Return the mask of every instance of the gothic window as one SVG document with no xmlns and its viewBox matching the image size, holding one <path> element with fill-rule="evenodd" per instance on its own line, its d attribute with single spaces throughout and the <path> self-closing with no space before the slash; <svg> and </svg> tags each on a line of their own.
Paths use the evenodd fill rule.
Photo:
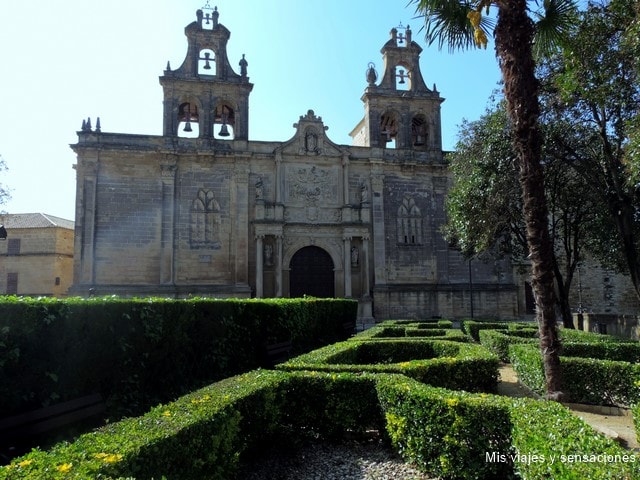
<svg viewBox="0 0 640 480">
<path fill-rule="evenodd" d="M 404 245 L 422 245 L 422 215 L 419 207 L 415 204 L 415 200 L 409 196 L 405 196 L 402 203 L 398 209 L 397 214 L 397 243 Z"/>
<path fill-rule="evenodd" d="M 411 125 L 412 131 L 411 133 L 412 137 L 412 145 L 416 147 L 424 147 L 427 143 L 428 134 L 427 127 L 427 123 L 426 119 L 424 115 L 420 114 L 413 117 Z"/>
<path fill-rule="evenodd" d="M 199 135 L 199 119 L 198 108 L 196 104 L 192 102 L 185 102 L 180 104 L 178 112 L 178 128 L 177 135 L 181 137 L 192 138 L 197 138 Z"/>
<path fill-rule="evenodd" d="M 210 49 L 204 49 L 200 51 L 198 61 L 198 75 L 216 75 L 216 63 L 214 51 Z"/>
<path fill-rule="evenodd" d="M 227 140 L 231 140 L 234 138 L 235 118 L 235 111 L 227 104 L 221 104 L 216 107 L 213 125 L 214 130 L 213 134 L 215 139 Z"/>
<path fill-rule="evenodd" d="M 220 208 L 218 203 L 215 199 L 212 191 L 208 190 L 200 189 L 196 198 L 192 201 L 190 216 L 190 243 L 192 248 L 220 248 L 219 236 L 220 214 Z"/>
</svg>

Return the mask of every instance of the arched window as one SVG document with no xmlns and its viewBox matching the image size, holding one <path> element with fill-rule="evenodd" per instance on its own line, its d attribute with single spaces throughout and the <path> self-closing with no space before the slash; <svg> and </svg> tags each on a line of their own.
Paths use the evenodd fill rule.
<svg viewBox="0 0 640 480">
<path fill-rule="evenodd" d="M 380 127 L 381 141 L 381 145 L 386 148 L 396 148 L 396 144 L 398 131 L 398 116 L 393 112 L 387 112 L 382 115 L 381 120 Z"/>
<path fill-rule="evenodd" d="M 396 90 L 409 91 L 411 87 L 411 75 L 409 70 L 405 67 L 401 65 L 397 65 L 395 68 L 395 75 L 396 79 L 395 86 Z"/>
<path fill-rule="evenodd" d="M 416 147 L 423 147 L 427 145 L 428 133 L 426 117 L 420 114 L 413 117 L 411 124 L 412 145 Z"/>
<path fill-rule="evenodd" d="M 220 248 L 219 238 L 220 208 L 218 203 L 215 199 L 212 191 L 208 190 L 200 189 L 196 197 L 192 202 L 191 208 L 190 243 L 192 248 Z"/>
<path fill-rule="evenodd" d="M 185 102 L 180 104 L 178 112 L 178 131 L 176 132 L 178 136 L 188 138 L 197 138 L 199 135 L 199 120 L 198 107 L 192 102 Z"/>
<path fill-rule="evenodd" d="M 198 75 L 216 75 L 217 72 L 216 67 L 215 52 L 211 49 L 204 49 L 200 51 L 198 61 Z"/>
<path fill-rule="evenodd" d="M 415 200 L 409 196 L 405 196 L 402 203 L 399 207 L 397 213 L 397 243 L 405 245 L 422 245 L 422 215 L 419 207 L 415 204 Z"/>
<path fill-rule="evenodd" d="M 232 140 L 235 136 L 235 125 L 236 119 L 234 110 L 227 104 L 221 104 L 216 107 L 214 118 L 213 127 L 213 137 L 220 140 Z"/>
</svg>

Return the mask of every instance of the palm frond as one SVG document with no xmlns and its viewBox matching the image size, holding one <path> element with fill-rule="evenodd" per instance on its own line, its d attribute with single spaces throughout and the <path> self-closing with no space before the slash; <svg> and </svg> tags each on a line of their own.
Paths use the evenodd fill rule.
<svg viewBox="0 0 640 480">
<path fill-rule="evenodd" d="M 416 4 L 416 18 L 424 18 L 425 41 L 430 45 L 437 42 L 438 48 L 442 49 L 446 44 L 450 52 L 472 48 L 475 46 L 473 29 L 466 15 L 474 8 L 473 2 L 462 0 L 412 0 L 411 3 Z M 483 16 L 481 27 L 489 37 L 492 33 L 494 24 L 492 19 Z"/>
<path fill-rule="evenodd" d="M 576 0 L 543 0 L 543 7 L 541 11 L 531 12 L 536 26 L 536 32 L 534 40 L 533 52 L 536 59 L 539 59 L 554 52 L 563 45 L 564 41 L 577 23 L 577 16 L 578 10 Z"/>
</svg>

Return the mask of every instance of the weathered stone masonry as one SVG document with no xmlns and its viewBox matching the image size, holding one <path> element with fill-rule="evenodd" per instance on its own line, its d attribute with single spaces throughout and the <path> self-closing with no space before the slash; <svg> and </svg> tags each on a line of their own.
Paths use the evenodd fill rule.
<svg viewBox="0 0 640 480">
<path fill-rule="evenodd" d="M 253 86 L 249 81 L 247 59 L 239 59 L 239 75 L 231 66 L 225 49 L 230 33 L 218 20 L 218 11 L 199 9 L 196 20 L 185 28 L 189 48 L 183 64 L 173 71 L 169 64 L 160 79 L 164 94 L 163 132 L 162 136 L 108 133 L 85 122 L 73 148 L 77 155 L 77 189 L 74 282 L 71 292 L 133 295 L 275 297 L 304 295 L 358 298 L 362 322 L 393 317 L 468 317 L 472 306 L 476 316 L 518 317 L 517 291 L 508 261 L 475 262 L 471 265 L 447 245 L 439 231 L 445 219 L 444 199 L 451 180 L 441 147 L 440 107 L 444 99 L 423 81 L 419 63 L 421 48 L 412 40 L 410 28 L 393 29 L 382 50 L 384 64 L 380 81 L 374 65 L 370 63 L 364 95 L 365 116 L 352 131 L 353 146 L 337 145 L 328 138 L 322 118 L 310 110 L 297 119 L 294 136 L 287 142 L 250 142 L 248 128 L 249 96 Z"/>
</svg>

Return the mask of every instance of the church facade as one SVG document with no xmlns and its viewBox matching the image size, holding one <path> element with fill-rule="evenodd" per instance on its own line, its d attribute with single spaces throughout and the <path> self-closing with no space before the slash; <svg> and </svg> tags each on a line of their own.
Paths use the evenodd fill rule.
<svg viewBox="0 0 640 480">
<path fill-rule="evenodd" d="M 379 74 L 370 63 L 362 97 L 366 113 L 351 133 L 353 145 L 338 145 L 331 141 L 321 117 L 310 110 L 298 117 L 293 137 L 284 143 L 249 140 L 249 98 L 252 88 L 244 55 L 235 72 L 227 56 L 228 29 L 220 23 L 218 10 L 198 9 L 195 21 L 185 28 L 189 48 L 181 66 L 173 71 L 168 64 L 160 80 L 164 95 L 163 133 L 159 136 L 109 133 L 85 121 L 73 149 L 77 155 L 77 188 L 73 294 L 244 297 L 347 297 L 359 300 L 361 322 L 393 318 L 518 317 L 522 311 L 511 265 L 507 259 L 468 262 L 444 240 L 439 231 L 445 220 L 444 200 L 451 179 L 442 149 L 440 110 L 443 100 L 435 86 L 428 88 L 420 71 L 420 46 L 413 40 L 410 28 L 394 28 L 382 49 L 383 70 Z"/>
</svg>

